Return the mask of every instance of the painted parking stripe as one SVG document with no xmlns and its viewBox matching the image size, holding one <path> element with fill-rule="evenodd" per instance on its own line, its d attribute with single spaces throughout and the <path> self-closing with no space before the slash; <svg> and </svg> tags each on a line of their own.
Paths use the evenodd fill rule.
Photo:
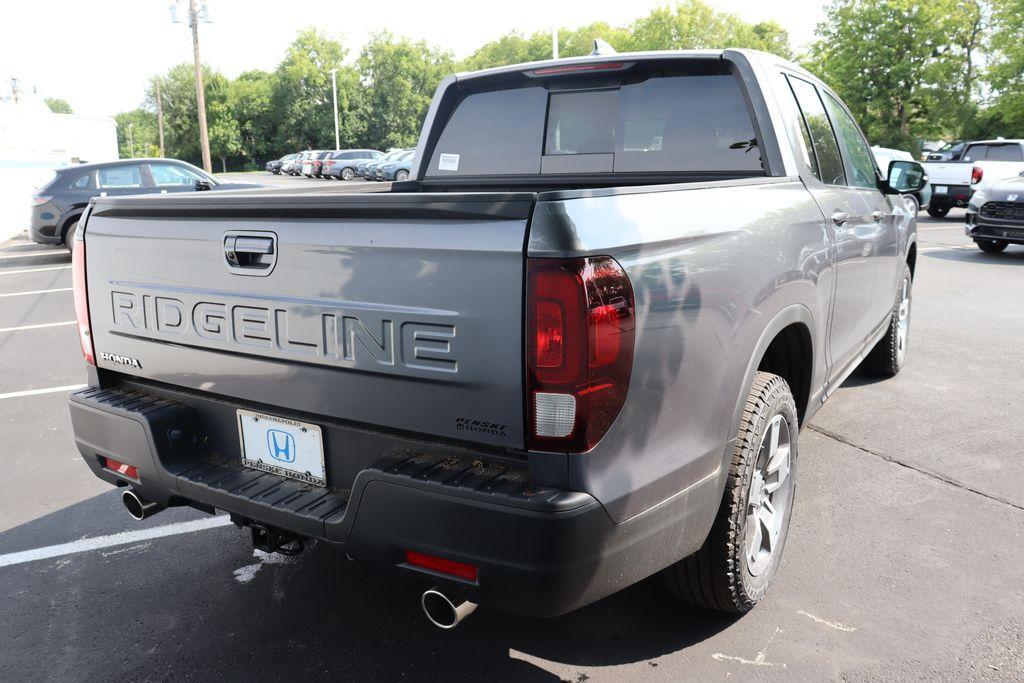
<svg viewBox="0 0 1024 683">
<path fill-rule="evenodd" d="M 73 287 L 67 287 L 61 288 L 26 291 L 20 292 L 0 293 L 0 298 L 33 295 L 41 295 L 51 293 L 72 291 Z"/>
<path fill-rule="evenodd" d="M 30 273 L 48 271 L 61 270 L 73 268 L 69 263 L 68 265 L 50 266 L 6 271 L 0 270 L 0 276 L 5 275 L 9 275 Z"/>
<path fill-rule="evenodd" d="M 63 321 L 61 322 L 47 323 L 12 327 L 0 328 L 0 333 L 21 331 L 28 330 L 61 326 L 74 325 L 77 321 Z"/>
<path fill-rule="evenodd" d="M 48 250 L 42 251 L 21 252 L 9 254 L 4 253 L 0 253 L 0 260 L 49 256 L 68 256 L 67 251 Z"/>
<path fill-rule="evenodd" d="M 142 530 L 124 532 L 103 536 L 82 539 L 67 543 L 0 555 L 0 567 L 4 567 L 96 550 L 109 547 L 130 544 L 148 540 L 196 532 L 231 525 L 230 516 L 223 515 L 193 521 L 176 523 Z"/>
<path fill-rule="evenodd" d="M 0 394 L 0 400 L 53 393 L 64 392 L 69 392 L 86 388 L 86 384 L 79 384 L 75 385 L 71 385 L 19 391 Z"/>
</svg>

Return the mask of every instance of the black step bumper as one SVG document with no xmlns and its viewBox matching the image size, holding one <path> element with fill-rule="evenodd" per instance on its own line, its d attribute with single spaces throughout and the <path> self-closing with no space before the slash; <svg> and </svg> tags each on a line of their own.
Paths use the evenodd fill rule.
<svg viewBox="0 0 1024 683">
<path fill-rule="evenodd" d="M 716 509 L 721 492 L 704 485 L 627 523 L 614 524 L 601 505 L 589 494 L 531 486 L 525 469 L 454 451 L 447 455 L 401 446 L 385 451 L 374 464 L 359 471 L 349 487 L 320 488 L 241 466 L 239 459 L 220 456 L 209 446 L 211 439 L 204 435 L 195 409 L 184 403 L 134 390 L 85 389 L 71 395 L 71 413 L 77 447 L 95 475 L 113 484 L 133 486 L 142 496 L 161 504 L 222 510 L 255 523 L 338 544 L 355 559 L 391 567 L 424 581 L 446 586 L 479 604 L 533 616 L 551 616 L 566 613 L 643 579 L 698 548 L 706 531 L 706 515 L 697 512 Z M 445 577 L 406 564 L 407 549 L 477 566 L 476 582 Z M 137 481 L 103 467 L 107 457 L 138 468 Z"/>
</svg>

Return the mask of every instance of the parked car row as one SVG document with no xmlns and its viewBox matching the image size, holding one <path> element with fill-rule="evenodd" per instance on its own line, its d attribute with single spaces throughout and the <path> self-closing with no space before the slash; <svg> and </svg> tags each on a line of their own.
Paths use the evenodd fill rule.
<svg viewBox="0 0 1024 683">
<path fill-rule="evenodd" d="M 347 150 L 311 150 L 285 155 L 279 159 L 268 162 L 265 167 L 268 172 L 313 178 L 352 180 L 360 176 L 366 180 L 385 181 L 404 181 L 408 179 L 415 150 L 411 149 L 394 149 L 386 153 L 370 149 L 349 149 Z"/>
</svg>

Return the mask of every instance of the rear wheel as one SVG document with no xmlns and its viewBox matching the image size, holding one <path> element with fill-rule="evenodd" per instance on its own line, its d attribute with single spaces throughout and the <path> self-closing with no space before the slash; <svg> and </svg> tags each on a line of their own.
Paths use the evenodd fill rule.
<svg viewBox="0 0 1024 683">
<path fill-rule="evenodd" d="M 758 371 L 748 394 L 720 508 L 709 535 L 698 552 L 676 563 L 664 572 L 670 590 L 677 598 L 696 606 L 731 613 L 746 613 L 766 594 L 777 571 L 788 532 L 795 491 L 794 476 L 799 424 L 794 400 L 787 382 L 775 374 Z"/>
<path fill-rule="evenodd" d="M 981 250 L 987 253 L 1002 253 L 1008 246 L 1008 242 L 1004 240 L 999 240 L 977 239 L 976 243 Z"/>
<path fill-rule="evenodd" d="M 396 173 L 395 180 L 398 182 L 403 182 L 408 180 L 409 174 L 406 170 L 400 170 Z"/>
<path fill-rule="evenodd" d="M 950 206 L 946 206 L 940 205 L 939 206 L 931 205 L 927 210 L 928 215 L 934 218 L 944 218 L 949 212 L 951 208 Z"/>
<path fill-rule="evenodd" d="M 69 251 L 72 251 L 79 218 L 75 218 L 70 222 L 65 231 L 64 236 L 64 244 Z"/>
<path fill-rule="evenodd" d="M 887 331 L 864 360 L 862 366 L 869 374 L 884 377 L 895 376 L 901 369 L 905 362 L 909 338 L 909 330 L 912 296 L 912 275 L 908 265 L 904 264 L 903 271 L 897 293 L 896 300 Z"/>
<path fill-rule="evenodd" d="M 356 174 L 352 168 L 345 168 L 342 169 L 340 178 L 346 181 L 352 180 Z"/>
</svg>

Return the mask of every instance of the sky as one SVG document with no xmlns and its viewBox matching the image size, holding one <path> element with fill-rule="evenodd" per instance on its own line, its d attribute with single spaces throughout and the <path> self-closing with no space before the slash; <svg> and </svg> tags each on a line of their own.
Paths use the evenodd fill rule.
<svg viewBox="0 0 1024 683">
<path fill-rule="evenodd" d="M 514 29 L 527 34 L 555 26 L 574 27 L 600 21 L 621 26 L 659 6 L 672 4 L 666 0 L 517 0 L 513 2 L 465 2 L 388 0 L 384 2 L 289 0 L 208 0 L 212 23 L 200 25 L 201 56 L 204 63 L 232 78 L 249 69 L 273 70 L 300 29 L 314 25 L 345 44 L 353 58 L 373 31 L 388 29 L 394 34 L 426 42 L 451 50 L 459 59 L 483 44 Z M 6 4 L 0 31 L 0 95 L 10 95 L 11 77 L 19 78 L 19 89 L 67 100 L 78 115 L 108 116 L 140 105 L 148 78 L 192 58 L 190 34 L 185 24 L 173 24 L 169 7 L 174 0 L 23 0 Z M 778 3 L 761 0 L 708 0 L 716 10 L 734 13 L 749 22 L 773 19 L 789 31 L 792 44 L 798 49 L 812 41 L 816 24 L 823 18 L 824 0 L 787 0 Z"/>
</svg>

